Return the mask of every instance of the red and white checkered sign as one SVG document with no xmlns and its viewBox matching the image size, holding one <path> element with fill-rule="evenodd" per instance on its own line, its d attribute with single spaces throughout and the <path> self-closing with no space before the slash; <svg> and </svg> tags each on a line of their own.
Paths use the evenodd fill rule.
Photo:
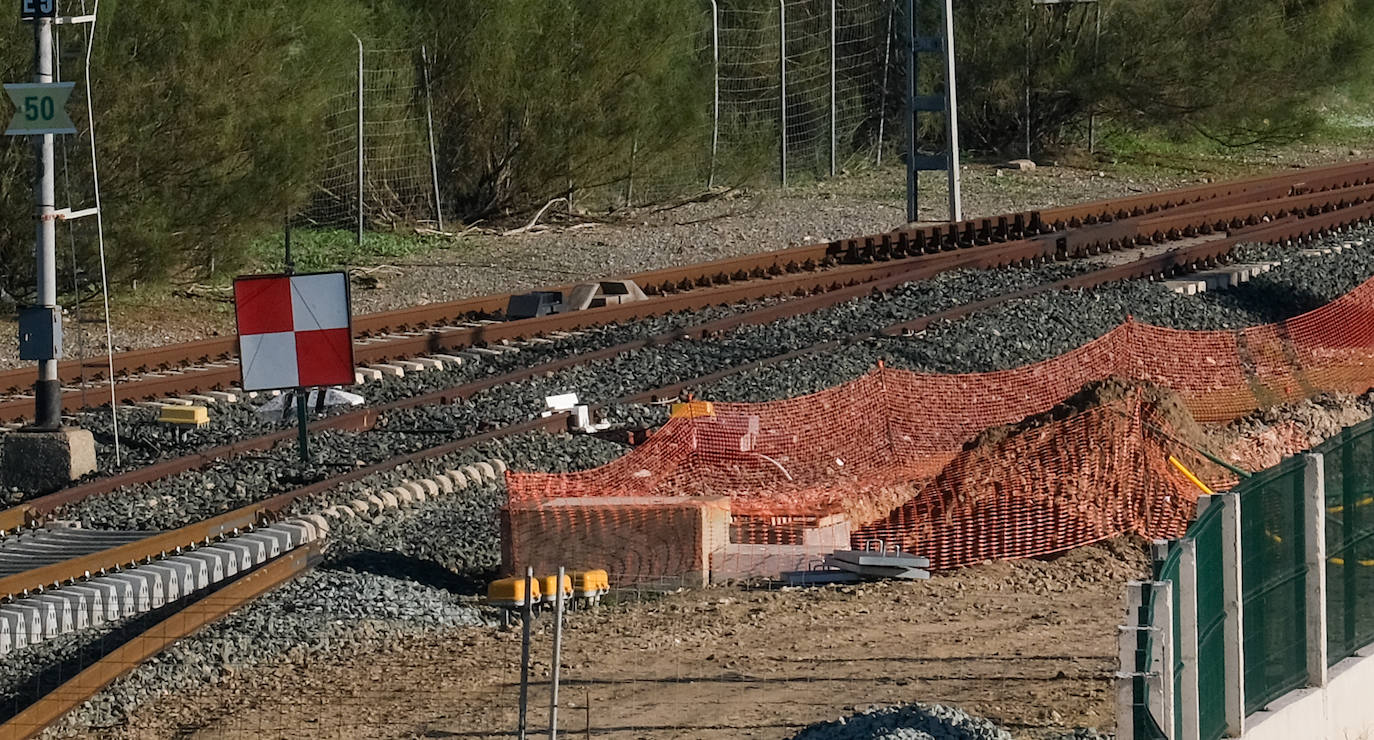
<svg viewBox="0 0 1374 740">
<path fill-rule="evenodd" d="M 243 276 L 235 280 L 234 287 L 243 388 L 247 391 L 352 384 L 355 379 L 347 276 L 342 272 L 290 275 Z"/>
</svg>

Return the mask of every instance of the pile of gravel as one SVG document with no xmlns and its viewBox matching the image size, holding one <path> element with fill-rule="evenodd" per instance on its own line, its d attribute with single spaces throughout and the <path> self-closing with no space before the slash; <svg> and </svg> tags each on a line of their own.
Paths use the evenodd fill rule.
<svg viewBox="0 0 1374 740">
<path fill-rule="evenodd" d="M 875 707 L 839 720 L 811 725 L 794 736 L 791 740 L 1013 740 L 1011 735 L 988 720 L 974 717 L 959 709 L 936 704 L 911 704 L 895 707 Z"/>
</svg>

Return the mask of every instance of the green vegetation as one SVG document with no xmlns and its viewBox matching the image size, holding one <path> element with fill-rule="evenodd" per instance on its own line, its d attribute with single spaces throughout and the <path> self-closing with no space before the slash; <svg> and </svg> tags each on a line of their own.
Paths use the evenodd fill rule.
<svg viewBox="0 0 1374 740">
<path fill-rule="evenodd" d="M 291 4 L 262 0 L 104 0 L 96 45 L 95 100 L 112 271 L 116 281 L 221 277 L 250 263 L 272 263 L 284 216 L 345 207 L 350 193 L 320 194 L 332 155 L 327 131 L 348 130 L 337 103 L 353 91 L 357 32 L 373 50 L 429 47 L 441 191 L 451 219 L 469 220 L 539 207 L 574 186 L 582 194 L 623 179 L 631 161 L 638 176 L 670 175 L 698 190 L 705 180 L 712 87 L 708 5 L 690 0 L 320 0 Z M 1103 0 L 1102 36 L 1097 41 L 1091 6 L 1053 5 L 1030 10 L 1034 134 L 1040 147 L 1079 143 L 1089 110 L 1112 123 L 1116 144 L 1128 150 L 1133 141 L 1211 141 L 1222 147 L 1283 140 L 1314 130 L 1321 105 L 1336 96 L 1369 101 L 1373 0 Z M 987 153 L 1019 151 L 1024 122 L 1026 0 L 982 0 L 957 4 L 963 136 L 968 148 Z M 32 292 L 31 150 L 23 139 L 0 141 L 0 296 L 23 302 Z M 776 160 L 776 114 L 761 104 L 757 113 L 732 112 L 733 147 L 722 151 L 717 182 L 746 182 Z M 299 235 L 302 270 L 392 255 L 427 242 L 372 235 L 359 253 L 343 233 L 320 231 Z M 861 150 L 872 142 L 876 90 L 842 95 L 847 150 Z M 760 49 L 774 38 L 776 1 L 720 0 L 723 19 L 734 27 L 756 24 Z M 31 74 L 31 30 L 16 21 L 0 30 L 0 67 L 9 81 Z M 71 257 L 64 227 L 61 283 L 71 285 L 73 260 L 89 279 L 95 276 L 93 224 L 81 222 Z M 894 43 L 886 97 L 891 153 L 899 152 L 903 59 Z M 69 138 L 67 167 L 77 207 L 90 189 L 83 139 Z M 405 199 L 431 196 L 421 187 L 403 194 L 373 226 L 406 227 Z M 802 49 L 788 55 L 800 78 L 827 64 L 826 55 Z M 798 116 L 823 117 L 829 100 L 788 100 Z M 798 0 L 788 18 L 825 14 L 830 0 Z M 418 60 L 401 51 L 393 62 L 402 75 L 418 75 Z M 762 63 L 752 72 L 768 87 L 776 70 Z M 427 182 L 427 163 L 407 162 L 414 179 Z M 66 78 L 75 78 L 80 56 L 63 56 Z M 65 28 L 64 48 L 75 51 L 80 40 Z M 72 111 L 82 117 L 80 92 Z"/>
<path fill-rule="evenodd" d="M 447 247 L 452 241 L 442 237 L 429 237 L 386 232 L 366 232 L 360 246 L 356 244 L 356 233 L 352 231 L 304 229 L 292 231 L 292 257 L 296 272 L 322 271 L 391 260 L 427 250 Z M 279 233 L 252 239 L 247 250 L 248 262 L 266 272 L 281 271 L 284 267 L 284 248 L 282 235 Z"/>
</svg>

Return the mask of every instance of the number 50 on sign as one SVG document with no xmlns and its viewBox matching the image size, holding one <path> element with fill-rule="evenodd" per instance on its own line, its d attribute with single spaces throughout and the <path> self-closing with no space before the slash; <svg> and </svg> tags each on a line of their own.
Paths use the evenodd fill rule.
<svg viewBox="0 0 1374 740">
<path fill-rule="evenodd" d="M 77 129 L 64 108 L 75 86 L 74 82 L 56 83 L 26 83 L 4 84 L 5 90 L 15 105 L 17 110 L 5 133 L 9 135 L 73 134 Z"/>
</svg>

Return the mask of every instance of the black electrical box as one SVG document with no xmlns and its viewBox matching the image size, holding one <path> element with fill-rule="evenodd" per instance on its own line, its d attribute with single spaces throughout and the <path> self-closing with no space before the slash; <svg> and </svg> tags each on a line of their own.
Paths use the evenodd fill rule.
<svg viewBox="0 0 1374 740">
<path fill-rule="evenodd" d="M 35 306 L 21 309 L 19 313 L 19 356 L 20 360 L 37 361 L 59 359 L 61 355 L 62 337 L 62 329 L 60 308 Z"/>
</svg>

